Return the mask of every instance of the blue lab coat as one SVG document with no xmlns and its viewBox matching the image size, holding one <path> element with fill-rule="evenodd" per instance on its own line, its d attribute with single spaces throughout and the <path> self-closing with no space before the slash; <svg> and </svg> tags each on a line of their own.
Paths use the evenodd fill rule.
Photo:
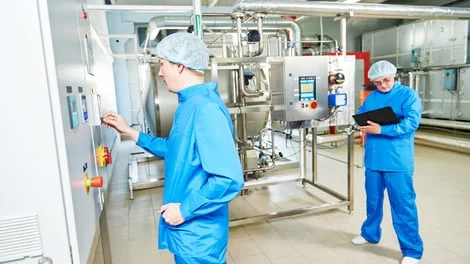
<svg viewBox="0 0 470 264">
<path fill-rule="evenodd" d="M 397 124 L 381 126 L 381 134 L 367 134 L 365 144 L 365 165 L 367 169 L 382 171 L 413 171 L 414 167 L 414 136 L 421 119 L 422 106 L 419 98 L 417 92 L 406 86 L 395 83 L 392 89 L 388 92 L 384 93 L 376 89 L 368 95 L 362 106 L 359 107 L 358 113 L 369 111 L 388 106 L 391 106 L 396 115 L 402 120 Z"/>
<path fill-rule="evenodd" d="M 165 184 L 164 189 L 163 204 L 172 203 L 181 203 L 180 211 L 185 222 L 176 226 L 169 225 L 161 217 L 159 228 L 159 249 L 167 249 L 180 258 L 197 258 L 203 261 L 204 257 L 211 259 L 203 263 L 225 263 L 225 254 L 228 240 L 229 226 L 229 210 L 228 203 L 238 195 L 244 183 L 240 160 L 234 144 L 233 133 L 234 129 L 230 115 L 225 105 L 217 91 L 217 83 L 212 82 L 192 86 L 177 92 L 179 104 L 176 110 L 171 130 L 168 138 L 157 138 L 140 133 L 137 144 L 149 152 L 164 159 Z"/>
<path fill-rule="evenodd" d="M 365 186 L 367 198 L 367 217 L 361 228 L 361 236 L 371 243 L 379 243 L 381 236 L 381 222 L 383 218 L 383 210 L 384 190 L 387 189 L 392 211 L 391 210 L 393 224 L 403 256 L 421 259 L 423 252 L 423 243 L 419 233 L 417 208 L 415 200 L 416 196 L 413 184 L 414 160 L 414 136 L 421 120 L 422 105 L 417 92 L 406 86 L 395 83 L 392 89 L 386 93 L 376 90 L 369 94 L 363 104 L 359 109 L 358 113 L 374 110 L 386 106 L 391 106 L 394 112 L 401 120 L 398 124 L 386 125 L 381 126 L 381 134 L 367 134 L 365 145 Z"/>
</svg>

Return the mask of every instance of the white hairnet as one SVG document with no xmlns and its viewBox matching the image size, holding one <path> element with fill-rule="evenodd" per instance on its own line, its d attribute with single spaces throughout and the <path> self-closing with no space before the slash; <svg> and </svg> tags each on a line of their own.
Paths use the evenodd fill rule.
<svg viewBox="0 0 470 264">
<path fill-rule="evenodd" d="M 382 77 L 391 75 L 395 75 L 397 71 L 397 68 L 391 63 L 387 61 L 383 60 L 374 63 L 370 68 L 368 72 L 368 76 L 371 81 L 375 80 L 374 79 Z"/>
<path fill-rule="evenodd" d="M 181 64 L 191 69 L 202 72 L 208 67 L 209 59 L 208 49 L 202 40 L 193 34 L 185 32 L 177 32 L 179 33 L 174 33 L 164 38 L 156 47 L 156 56 L 158 57 L 174 63 Z"/>
</svg>

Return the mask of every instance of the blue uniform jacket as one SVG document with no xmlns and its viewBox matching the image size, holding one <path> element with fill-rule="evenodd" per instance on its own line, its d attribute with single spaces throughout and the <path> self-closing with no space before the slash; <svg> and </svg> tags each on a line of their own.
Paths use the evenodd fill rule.
<svg viewBox="0 0 470 264">
<path fill-rule="evenodd" d="M 409 87 L 395 83 L 392 89 L 385 94 L 377 89 L 369 94 L 363 104 L 359 109 L 358 113 L 374 110 L 382 107 L 391 106 L 395 113 L 401 120 L 398 124 L 386 125 L 381 126 L 381 134 L 367 134 L 365 144 L 365 159 L 364 164 L 367 169 L 382 171 L 414 171 L 414 136 L 421 119 L 422 106 L 417 92 Z"/>
<path fill-rule="evenodd" d="M 233 139 L 233 126 L 231 118 L 225 105 L 217 91 L 217 83 L 212 82 L 192 86 L 177 92 L 179 104 L 176 110 L 171 130 L 168 138 L 159 138 L 140 133 L 137 144 L 149 152 L 164 159 L 165 184 L 164 189 L 163 204 L 172 203 L 181 203 L 181 212 L 185 222 L 177 226 L 169 226 L 161 217 L 159 228 L 159 249 L 167 248 L 174 254 L 179 256 L 200 257 L 219 252 L 227 246 L 229 227 L 229 210 L 228 203 L 237 196 L 244 183 L 240 160 Z"/>
</svg>

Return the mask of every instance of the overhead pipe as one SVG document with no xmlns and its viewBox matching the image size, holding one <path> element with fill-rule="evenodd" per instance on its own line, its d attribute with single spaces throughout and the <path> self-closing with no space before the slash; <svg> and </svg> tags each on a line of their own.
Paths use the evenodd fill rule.
<svg viewBox="0 0 470 264">
<path fill-rule="evenodd" d="M 201 40 L 203 37 L 202 27 L 201 20 L 201 1 L 199 0 L 193 0 L 193 23 L 195 35 L 199 37 Z"/>
<path fill-rule="evenodd" d="M 193 10 L 193 6 L 181 6 L 159 5 L 105 5 L 87 4 L 85 9 L 89 12 L 90 11 L 124 11 L 147 12 L 164 12 L 181 13 L 192 14 Z"/>
<path fill-rule="evenodd" d="M 174 13 L 190 16 L 194 13 L 194 7 L 189 5 L 109 5 L 91 4 L 87 4 L 84 9 L 88 12 L 104 11 L 117 12 L 125 11 L 128 12 L 151 13 L 161 13 L 166 15 L 167 13 L 176 14 Z M 227 15 L 232 14 L 233 6 L 201 6 L 201 12 L 203 16 L 212 15 Z"/>
<path fill-rule="evenodd" d="M 294 15 L 317 16 L 328 16 L 332 17 L 341 16 L 347 13 L 350 17 L 365 18 L 400 19 L 456 19 L 460 18 L 465 19 L 470 19 L 470 8 L 443 7 L 429 6 L 398 5 L 384 4 L 351 3 L 335 2 L 310 2 L 288 1 L 241 0 L 233 6 L 233 12 L 262 12 L 271 14 Z"/>
<path fill-rule="evenodd" d="M 341 52 L 342 56 L 346 56 L 347 52 L 347 45 L 346 47 L 347 39 L 347 19 L 346 17 L 342 17 L 341 19 L 340 17 L 340 28 L 341 40 L 340 38 L 341 44 Z"/>
<path fill-rule="evenodd" d="M 301 38 L 301 31 L 300 27 L 296 22 L 289 20 L 279 18 L 265 17 L 263 20 L 263 30 L 269 30 L 284 29 L 292 32 L 292 43 L 300 43 L 296 47 L 296 52 L 298 55 L 302 55 Z M 188 18 L 182 17 L 165 17 L 160 16 L 150 19 L 148 26 L 148 33 L 151 40 L 155 39 L 157 36 L 159 31 L 163 29 L 186 29 L 190 22 L 189 22 Z M 236 29 L 231 19 L 216 17 L 205 17 L 202 22 L 203 27 L 218 29 Z M 259 25 L 256 23 L 249 22 L 251 23 L 243 23 L 242 28 L 258 29 Z"/>
</svg>

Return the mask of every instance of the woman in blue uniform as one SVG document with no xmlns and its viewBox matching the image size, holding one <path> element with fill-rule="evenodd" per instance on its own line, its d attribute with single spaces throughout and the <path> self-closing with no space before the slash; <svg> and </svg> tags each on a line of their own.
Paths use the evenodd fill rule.
<svg viewBox="0 0 470 264">
<path fill-rule="evenodd" d="M 225 262 L 229 230 L 229 210 L 228 203 L 238 195 L 244 183 L 242 169 L 237 151 L 235 147 L 232 134 L 234 130 L 229 112 L 217 91 L 217 83 L 204 83 L 203 71 L 207 68 L 209 59 L 208 51 L 202 40 L 188 32 L 172 34 L 162 40 L 156 48 L 156 54 L 160 61 L 159 75 L 165 82 L 169 91 L 177 94 L 179 103 L 175 113 L 173 124 L 168 138 L 153 137 L 130 128 L 120 115 L 111 112 L 104 115 L 104 121 L 108 126 L 113 127 L 122 134 L 135 140 L 138 146 L 159 157 L 164 159 L 165 177 L 163 204 L 160 210 L 161 216 L 159 228 L 159 249 L 168 249 L 173 253 L 177 264 L 221 264 Z"/>
<path fill-rule="evenodd" d="M 395 230 L 403 256 L 401 264 L 412 264 L 419 263 L 423 253 L 423 243 L 419 233 L 417 209 L 415 200 L 416 196 L 413 184 L 414 162 L 414 136 L 421 119 L 422 106 L 417 92 L 410 88 L 395 82 L 394 78 L 397 71 L 396 67 L 388 61 L 378 61 L 371 66 L 368 75 L 373 82 L 377 89 L 368 95 L 363 104 L 359 109 L 358 113 L 366 112 L 380 108 L 390 106 L 401 121 L 397 124 L 383 125 L 368 121 L 368 125 L 359 127 L 362 132 L 366 133 L 365 154 L 365 184 L 367 207 L 367 217 L 362 226 L 360 235 L 353 238 L 352 243 L 356 245 L 379 242 L 381 237 L 381 224 L 383 216 L 383 206 L 384 192 L 386 188 L 390 202 L 393 226 Z"/>
</svg>

